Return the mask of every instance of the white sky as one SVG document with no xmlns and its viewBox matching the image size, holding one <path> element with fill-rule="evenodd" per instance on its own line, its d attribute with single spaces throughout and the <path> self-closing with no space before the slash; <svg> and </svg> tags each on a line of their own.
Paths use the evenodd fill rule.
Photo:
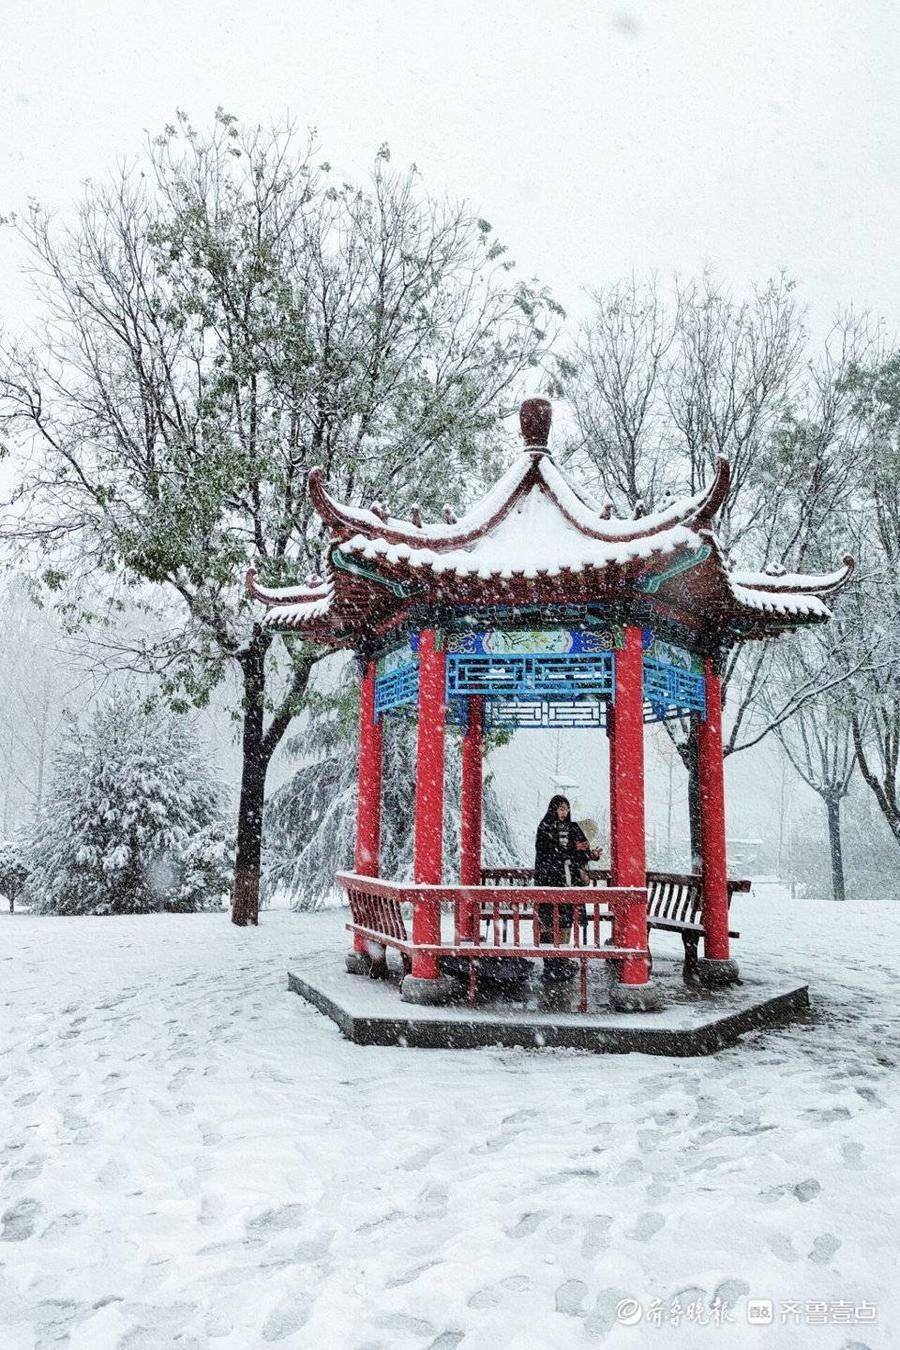
<svg viewBox="0 0 900 1350">
<path fill-rule="evenodd" d="M 181 106 L 200 124 L 219 103 L 246 119 L 267 121 L 286 112 L 319 129 L 324 155 L 347 173 L 362 174 L 381 141 L 390 141 L 396 163 L 416 162 L 432 190 L 470 198 L 494 224 L 524 271 L 547 281 L 574 316 L 584 307 L 580 287 L 607 282 L 635 270 L 693 273 L 709 262 L 738 287 L 784 266 L 796 276 L 821 328 L 837 306 L 851 302 L 884 313 L 890 331 L 900 331 L 900 268 L 894 266 L 900 210 L 898 89 L 900 15 L 894 0 L 681 0 L 677 3 L 573 0 L 293 0 L 276 5 L 246 0 L 65 0 L 6 0 L 0 12 L 0 211 L 22 208 L 29 194 L 63 210 L 86 176 L 100 176 L 117 157 L 129 156 Z M 16 251 L 7 232 L 0 237 L 0 318 L 14 325 L 27 309 L 26 292 L 14 274 Z"/>
</svg>

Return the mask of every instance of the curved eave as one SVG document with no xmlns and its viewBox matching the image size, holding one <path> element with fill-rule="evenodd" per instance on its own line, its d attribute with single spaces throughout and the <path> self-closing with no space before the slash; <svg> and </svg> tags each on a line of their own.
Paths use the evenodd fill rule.
<svg viewBox="0 0 900 1350">
<path fill-rule="evenodd" d="M 284 634 L 298 634 L 312 642 L 330 646 L 353 645 L 354 631 L 342 619 L 340 613 L 329 600 L 312 604 L 282 605 L 269 609 L 262 618 L 262 626 L 270 630 Z"/>
<path fill-rule="evenodd" d="M 595 505 L 575 489 L 549 455 L 543 452 L 526 452 L 514 463 L 482 501 L 456 523 L 418 526 L 398 518 L 383 519 L 373 512 L 341 504 L 326 490 L 321 468 L 310 469 L 307 486 L 310 501 L 335 539 L 346 539 L 358 535 L 393 546 L 400 545 L 443 552 L 463 548 L 488 534 L 506 517 L 523 494 L 536 485 L 552 500 L 562 516 L 584 536 L 609 545 L 650 537 L 679 524 L 703 529 L 713 518 L 726 498 L 730 480 L 729 460 L 719 456 L 712 481 L 697 494 L 673 503 L 661 511 L 632 520 L 604 519 Z"/>
<path fill-rule="evenodd" d="M 768 573 L 758 573 L 736 570 L 729 575 L 735 584 L 762 594 L 778 595 L 788 593 L 802 595 L 812 595 L 821 597 L 834 594 L 845 586 L 855 571 L 855 559 L 847 553 L 842 559 L 843 566 L 828 574 L 783 574 L 779 576 Z"/>
<path fill-rule="evenodd" d="M 317 602 L 328 598 L 332 592 L 331 584 L 327 582 L 315 587 L 295 586 L 280 588 L 272 588 L 261 585 L 256 578 L 255 569 L 248 569 L 245 575 L 245 586 L 250 596 L 267 607 L 300 605 Z"/>
<path fill-rule="evenodd" d="M 730 590 L 735 606 L 741 617 L 751 626 L 759 622 L 761 617 L 774 621 L 777 627 L 793 626 L 827 621 L 831 616 L 831 612 L 822 597 L 794 592 L 773 593 L 758 591 L 731 583 Z"/>
<path fill-rule="evenodd" d="M 658 593 L 661 600 L 698 618 L 710 630 L 748 638 L 772 636 L 791 628 L 825 622 L 832 616 L 823 596 L 839 589 L 852 573 L 852 560 L 845 559 L 844 568 L 820 578 L 804 578 L 815 585 L 803 590 L 791 585 L 792 577 L 773 578 L 766 574 L 743 574 L 729 571 L 716 536 L 709 530 L 700 532 L 700 536 L 708 547 L 708 555 L 701 565 L 674 576 L 659 587 Z M 765 582 L 788 583 L 765 588 L 744 583 L 747 575 L 763 577 Z"/>
</svg>

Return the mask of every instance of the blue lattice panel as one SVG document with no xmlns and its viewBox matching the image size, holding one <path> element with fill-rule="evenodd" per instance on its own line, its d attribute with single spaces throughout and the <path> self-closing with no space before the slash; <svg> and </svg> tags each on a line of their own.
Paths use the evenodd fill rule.
<svg viewBox="0 0 900 1350">
<path fill-rule="evenodd" d="M 538 655 L 507 654 L 492 656 L 448 653 L 446 660 L 447 699 L 478 693 L 490 698 L 511 698 L 528 699 L 538 696 L 563 697 L 586 693 L 612 698 L 614 689 L 614 654 L 611 650 L 597 653 Z"/>
<path fill-rule="evenodd" d="M 645 714 L 645 720 L 662 720 L 695 712 L 706 718 L 705 682 L 703 675 L 668 663 L 645 658 L 643 664 L 643 690 L 645 704 L 649 704 L 649 710 Z"/>
<path fill-rule="evenodd" d="M 487 699 L 485 703 L 486 726 L 511 729 L 594 728 L 604 726 L 606 721 L 607 701 L 592 697 L 579 699 L 536 699 L 516 698 L 497 700 Z"/>
<path fill-rule="evenodd" d="M 419 680 L 419 668 L 417 663 L 411 662 L 395 668 L 377 676 L 375 683 L 375 717 L 376 721 L 385 713 L 396 707 L 416 703 L 418 698 Z"/>
</svg>

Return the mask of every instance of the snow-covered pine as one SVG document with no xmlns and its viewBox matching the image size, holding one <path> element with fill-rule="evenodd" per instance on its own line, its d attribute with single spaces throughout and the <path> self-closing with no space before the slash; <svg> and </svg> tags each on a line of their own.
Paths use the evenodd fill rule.
<svg viewBox="0 0 900 1350">
<path fill-rule="evenodd" d="M 36 912 L 58 914 L 116 914 L 167 911 L 182 912 L 218 908 L 228 891 L 232 850 L 221 789 L 204 754 L 199 750 L 192 722 L 163 710 L 146 712 L 136 697 L 119 691 L 97 705 L 83 724 L 71 718 L 55 760 L 54 782 L 44 811 L 32 826 L 28 847 L 29 874 L 24 899 Z"/>
<path fill-rule="evenodd" d="M 21 836 L 0 841 L 0 894 L 6 898 L 11 913 L 14 908 L 28 875 L 28 867 L 26 842 Z"/>
<path fill-rule="evenodd" d="M 285 747 L 301 764 L 293 777 L 280 787 L 267 804 L 264 831 L 263 878 L 264 899 L 286 892 L 295 910 L 320 909 L 333 889 L 335 871 L 353 867 L 357 788 L 357 740 L 354 716 L 349 716 L 346 697 L 339 706 L 320 706 L 311 715 L 305 727 Z M 410 716 L 395 715 L 385 718 L 382 800 L 381 875 L 404 880 L 412 876 L 416 724 Z M 461 768 L 460 733 L 448 727 L 446 748 L 444 839 L 444 875 L 448 880 L 458 875 Z M 486 774 L 483 804 L 483 853 L 485 866 L 515 863 L 516 853 L 510 826 L 489 778 Z"/>
</svg>

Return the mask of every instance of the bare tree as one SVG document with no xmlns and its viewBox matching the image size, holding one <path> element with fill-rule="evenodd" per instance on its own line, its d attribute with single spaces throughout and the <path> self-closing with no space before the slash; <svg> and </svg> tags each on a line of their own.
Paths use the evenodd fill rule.
<svg viewBox="0 0 900 1350">
<path fill-rule="evenodd" d="M 727 454 L 732 466 L 731 487 L 717 527 L 726 551 L 788 571 L 827 566 L 847 548 L 840 535 L 859 489 L 865 433 L 851 376 L 876 348 L 877 334 L 865 316 L 840 315 L 815 359 L 807 358 L 807 334 L 792 280 L 780 275 L 754 291 L 749 299 L 736 302 L 708 272 L 698 280 L 677 285 L 667 304 L 655 280 L 612 287 L 594 294 L 594 310 L 581 335 L 568 370 L 578 430 L 576 453 L 592 462 L 601 483 L 633 510 L 658 504 L 662 490 L 697 490 L 711 472 L 718 454 Z M 783 689 L 775 702 L 762 697 L 780 675 L 772 666 L 772 643 L 734 644 L 724 657 L 723 684 L 729 707 L 725 754 L 750 748 L 813 699 L 822 686 L 847 674 L 816 675 Z M 689 808 L 694 867 L 700 854 L 696 725 L 686 719 L 667 725 L 689 774 Z"/>
<path fill-rule="evenodd" d="M 67 711 L 80 709 L 97 688 L 97 673 L 75 660 L 71 642 L 49 611 L 39 609 L 31 600 L 27 587 L 17 579 L 8 584 L 0 598 L 0 613 L 6 644 L 6 656 L 0 675 L 0 738 L 5 779 L 3 790 L 3 837 L 42 811 L 47 785 L 47 771 L 55 739 Z"/>
<path fill-rule="evenodd" d="M 719 517 L 719 528 L 726 548 L 736 544 L 756 513 L 747 507 L 751 489 L 768 486 L 759 471 L 760 462 L 768 459 L 780 423 L 794 395 L 807 339 L 804 318 L 796 303 L 794 282 L 782 274 L 752 292 L 750 299 L 737 302 L 708 271 L 700 279 L 676 287 L 676 341 L 666 371 L 666 402 L 686 460 L 690 491 L 696 491 L 714 469 L 717 455 L 727 455 L 731 465 L 730 492 Z"/>
<path fill-rule="evenodd" d="M 841 805 L 848 794 L 857 759 L 846 703 L 846 685 L 842 682 L 804 703 L 788 718 L 778 721 L 777 701 L 767 697 L 776 736 L 798 775 L 823 801 L 826 813 L 832 881 L 832 898 L 839 902 L 846 899 L 841 824 Z M 789 688 L 812 686 L 821 681 L 821 672 L 833 664 L 833 651 L 828 635 L 812 632 L 793 642 L 781 644 L 774 664 L 779 686 Z"/>
<path fill-rule="evenodd" d="M 655 278 L 645 282 L 635 279 L 590 293 L 593 311 L 578 335 L 568 369 L 577 373 L 570 390 L 579 434 L 578 447 L 608 495 L 622 497 L 633 509 L 640 500 L 651 507 L 671 484 L 670 432 L 664 398 L 666 363 L 676 335 L 676 317 L 667 308 Z"/>
</svg>

